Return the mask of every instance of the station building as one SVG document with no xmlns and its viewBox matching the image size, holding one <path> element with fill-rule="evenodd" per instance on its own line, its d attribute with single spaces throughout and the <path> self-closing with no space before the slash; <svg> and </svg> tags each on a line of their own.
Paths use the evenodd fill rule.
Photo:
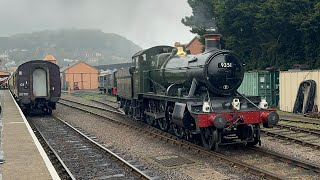
<svg viewBox="0 0 320 180">
<path fill-rule="evenodd" d="M 185 48 L 190 50 L 191 54 L 201 54 L 203 51 L 204 47 L 199 40 L 199 37 L 197 36 L 195 36 L 189 43 L 185 45 Z"/>
<path fill-rule="evenodd" d="M 82 89 L 87 90 L 91 90 L 98 89 L 98 73 L 99 75 L 98 69 L 90 65 L 83 61 L 79 61 L 81 62 L 78 62 L 62 68 L 60 68 L 62 88 L 63 89 L 67 90 L 68 86 L 70 86 L 71 90 L 78 90 Z"/>
<path fill-rule="evenodd" d="M 11 76 L 10 75 L 10 73 L 6 71 L 0 71 L 0 78 L 3 78 Z"/>
<path fill-rule="evenodd" d="M 57 62 L 56 58 L 52 55 L 49 54 L 45 56 L 44 59 L 46 61 L 53 62 L 51 63 L 57 64 Z"/>
</svg>

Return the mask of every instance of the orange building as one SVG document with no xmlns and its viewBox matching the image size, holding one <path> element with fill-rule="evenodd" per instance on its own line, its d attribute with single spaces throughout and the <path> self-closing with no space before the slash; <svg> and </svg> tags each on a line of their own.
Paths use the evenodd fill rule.
<svg viewBox="0 0 320 180">
<path fill-rule="evenodd" d="M 57 60 L 56 59 L 53 55 L 46 55 L 44 59 L 46 61 L 47 61 L 57 64 Z"/>
<path fill-rule="evenodd" d="M 86 89 L 97 89 L 98 87 L 98 69 L 97 69 L 86 63 L 82 61 L 79 62 L 60 69 L 61 75 L 62 89 L 67 89 L 69 85 L 71 89 L 71 90 Z"/>
<path fill-rule="evenodd" d="M 191 54 L 201 54 L 203 51 L 204 46 L 203 46 L 199 40 L 199 39 L 196 35 L 185 47 L 185 48 L 190 50 Z"/>
<path fill-rule="evenodd" d="M 10 76 L 10 73 L 6 71 L 0 71 L 0 78 L 5 78 Z"/>
<path fill-rule="evenodd" d="M 0 77 L 6 77 L 10 76 L 10 73 L 5 71 L 0 71 Z"/>
</svg>

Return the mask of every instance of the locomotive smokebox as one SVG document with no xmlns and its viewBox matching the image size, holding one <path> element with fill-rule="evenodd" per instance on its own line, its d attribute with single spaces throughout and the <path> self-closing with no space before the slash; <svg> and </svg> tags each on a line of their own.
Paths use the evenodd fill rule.
<svg viewBox="0 0 320 180">
<path fill-rule="evenodd" d="M 222 36 L 222 35 L 217 33 L 214 31 L 206 31 L 208 32 L 204 35 L 205 41 L 205 53 L 206 53 L 215 49 L 221 49 L 220 40 Z"/>
</svg>

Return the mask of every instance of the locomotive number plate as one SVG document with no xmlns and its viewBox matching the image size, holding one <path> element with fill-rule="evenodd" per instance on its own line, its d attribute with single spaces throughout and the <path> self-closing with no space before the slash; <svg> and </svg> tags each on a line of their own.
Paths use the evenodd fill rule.
<svg viewBox="0 0 320 180">
<path fill-rule="evenodd" d="M 224 62 L 222 63 L 218 63 L 218 68 L 232 68 L 233 66 L 233 64 L 231 63 Z"/>
</svg>

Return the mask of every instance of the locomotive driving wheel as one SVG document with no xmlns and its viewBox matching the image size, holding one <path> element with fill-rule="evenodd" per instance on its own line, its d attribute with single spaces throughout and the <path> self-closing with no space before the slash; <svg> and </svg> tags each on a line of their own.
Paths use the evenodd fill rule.
<svg viewBox="0 0 320 180">
<path fill-rule="evenodd" d="M 127 116 L 129 113 L 129 108 L 126 103 L 123 107 L 124 112 Z"/>
<path fill-rule="evenodd" d="M 170 125 L 169 121 L 165 118 L 159 118 L 158 121 L 159 128 L 164 131 L 168 131 L 170 127 Z"/>
<path fill-rule="evenodd" d="M 173 130 L 175 135 L 179 138 L 182 139 L 183 138 L 185 134 L 184 129 L 175 124 L 173 124 L 172 127 Z"/>
<path fill-rule="evenodd" d="M 210 127 L 206 127 L 208 128 L 202 128 L 201 131 L 201 136 L 202 142 L 204 147 L 210 150 L 216 150 L 218 147 L 218 142 L 219 138 L 218 137 L 218 133 L 217 129 Z"/>
<path fill-rule="evenodd" d="M 145 119 L 147 123 L 148 124 L 152 126 L 155 125 L 155 121 L 154 117 L 148 115 L 147 114 Z"/>
<path fill-rule="evenodd" d="M 252 147 L 258 144 L 260 141 L 261 132 L 259 124 L 258 126 L 257 124 L 255 132 L 253 136 L 253 140 L 255 141 L 251 142 L 249 142 L 248 141 L 247 146 Z"/>
<path fill-rule="evenodd" d="M 47 114 L 51 115 L 52 113 L 52 109 L 51 108 L 47 108 Z"/>
<path fill-rule="evenodd" d="M 132 115 L 132 107 L 130 102 L 128 101 L 126 102 L 125 103 L 125 104 L 123 108 L 124 111 L 126 115 Z"/>
</svg>

